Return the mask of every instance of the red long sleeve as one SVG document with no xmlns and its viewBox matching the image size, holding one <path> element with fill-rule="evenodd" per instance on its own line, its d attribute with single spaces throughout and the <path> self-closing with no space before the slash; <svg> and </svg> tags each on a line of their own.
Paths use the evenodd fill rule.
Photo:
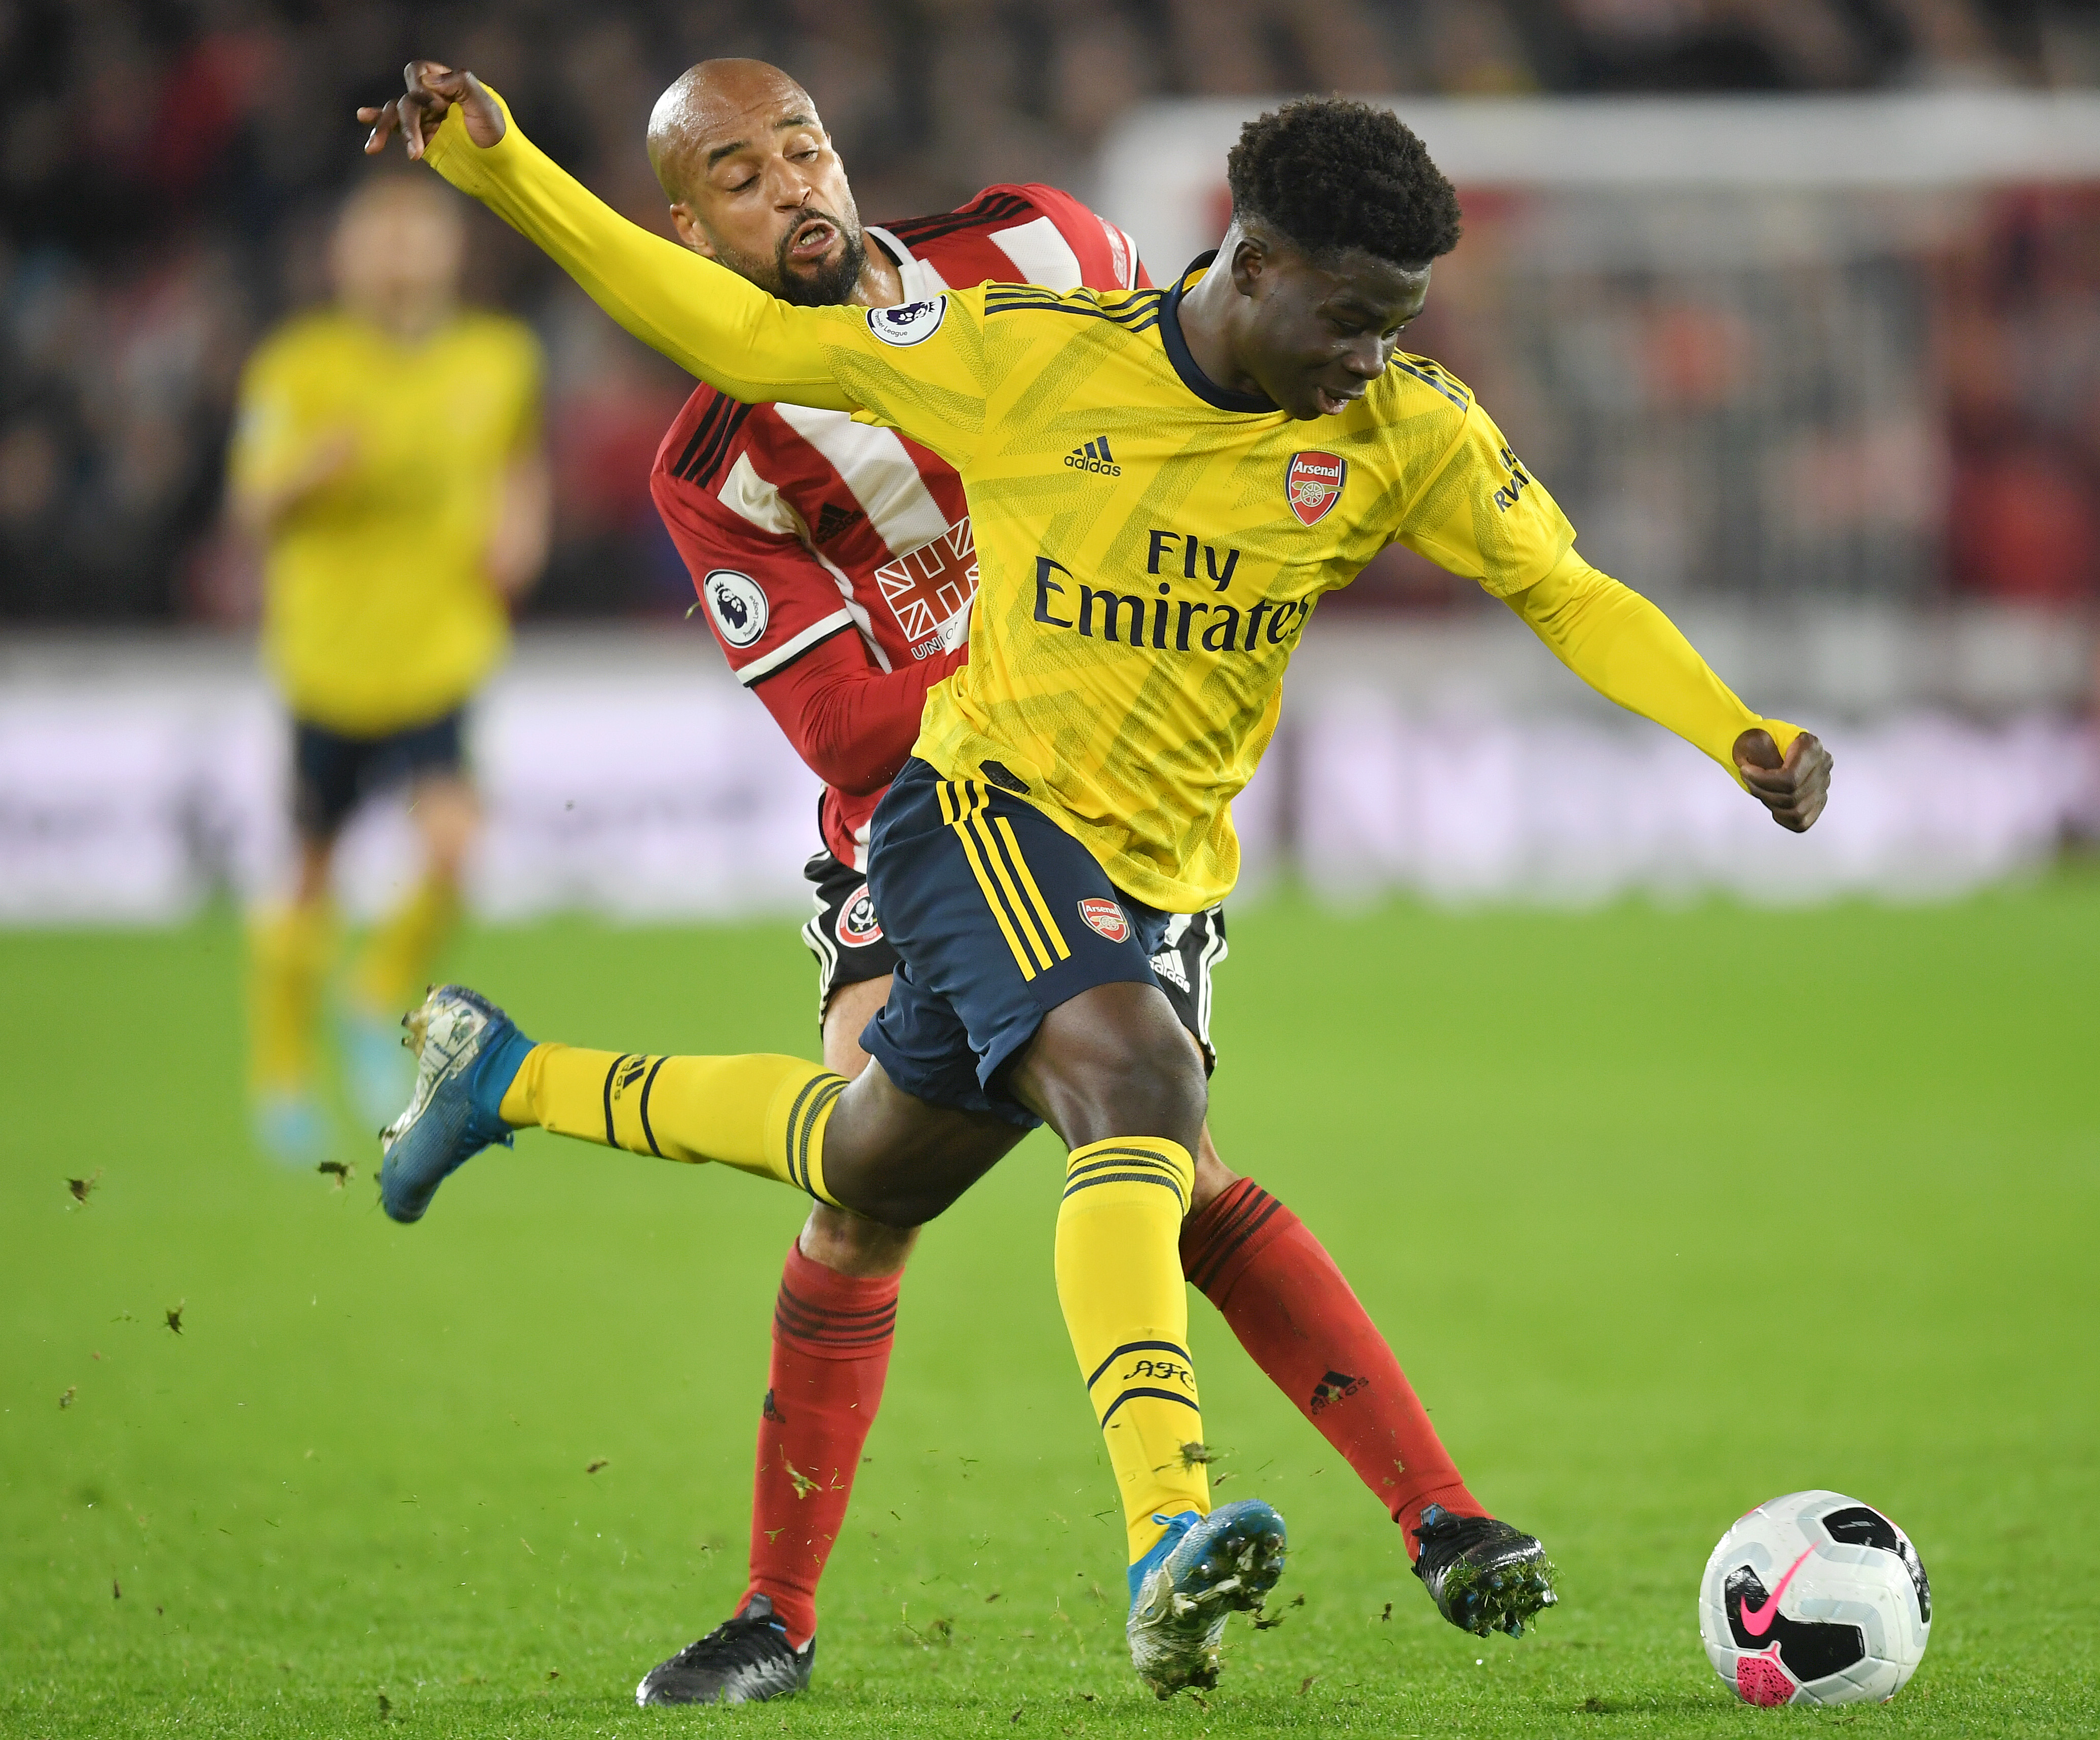
<svg viewBox="0 0 2100 1740">
<path fill-rule="evenodd" d="M 876 667 L 860 635 L 849 629 L 835 634 L 754 685 L 755 691 L 811 770 L 828 784 L 847 794 L 862 796 L 881 790 L 902 766 L 918 734 L 926 692 L 967 659 L 967 645 L 886 673 Z"/>
<path fill-rule="evenodd" d="M 739 587 L 754 588 L 743 601 L 749 632 L 730 637 L 724 620 L 709 606 L 709 622 L 739 679 L 760 698 L 812 772 L 841 794 L 859 798 L 880 791 L 902 765 L 917 736 L 926 691 L 967 659 L 967 646 L 883 671 L 851 618 L 832 576 L 796 537 L 764 533 L 728 512 L 716 496 L 667 473 L 660 457 L 651 483 L 655 501 L 706 603 L 708 578 L 728 574 Z"/>
</svg>

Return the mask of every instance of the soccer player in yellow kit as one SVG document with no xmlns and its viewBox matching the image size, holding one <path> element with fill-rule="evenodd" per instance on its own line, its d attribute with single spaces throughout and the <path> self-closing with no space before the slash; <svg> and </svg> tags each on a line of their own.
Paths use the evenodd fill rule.
<svg viewBox="0 0 2100 1740">
<path fill-rule="evenodd" d="M 461 866 L 478 814 L 462 759 L 463 708 L 505 653 L 510 602 L 536 578 L 547 546 L 548 492 L 539 447 L 540 350 L 528 328 L 513 319 L 457 306 L 465 234 L 457 206 L 420 178 L 386 174 L 355 192 L 343 206 L 331 243 L 334 306 L 293 319 L 263 341 L 244 372 L 230 465 L 230 505 L 236 522 L 265 546 L 264 656 L 293 716 L 297 878 L 290 901 L 258 919 L 251 940 L 251 1081 L 258 1137 L 282 1158 L 314 1160 L 326 1143 L 315 1090 L 315 1029 L 335 945 L 329 873 L 338 832 L 360 801 L 385 786 L 408 782 L 426 857 L 421 881 L 368 938 L 349 974 L 342 1024 L 352 1095 L 376 1125 L 394 1113 L 407 1082 L 395 1018 L 419 987 L 457 910 Z"/>
<path fill-rule="evenodd" d="M 990 284 L 888 309 L 791 309 L 719 268 L 624 223 L 546 161 L 471 76 L 438 72 L 429 82 L 452 104 L 426 157 L 547 250 L 629 329 L 732 396 L 841 409 L 901 429 L 955 464 L 968 487 L 982 576 L 966 665 L 930 691 L 917 746 L 874 819 L 870 886 L 904 964 L 862 1043 L 875 1061 L 853 1084 L 793 1058 L 660 1058 L 532 1044 L 485 998 L 447 986 L 411 1019 L 421 1059 L 416 1098 L 389 1134 L 382 1189 L 390 1214 L 415 1219 L 451 1169 L 528 1125 L 635 1151 L 757 1172 L 894 1225 L 935 1215 L 1040 1120 L 1070 1149 L 1055 1253 L 1060 1300 L 1122 1493 L 1131 1565 L 1130 1646 L 1139 1672 L 1161 1692 L 1212 1682 L 1226 1610 L 1257 1604 L 1282 1566 L 1282 1520 L 1258 1500 L 1211 1509 L 1201 1458 L 1185 1451 L 1203 1437 L 1176 1241 L 1205 1103 L 1203 1076 L 1146 963 L 1169 917 L 1223 899 L 1238 869 L 1229 810 L 1274 729 L 1283 670 L 1314 603 L 1396 539 L 1478 580 L 1597 689 L 1697 743 L 1790 829 L 1810 826 L 1826 799 L 1830 759 L 1811 736 L 1746 709 L 1654 607 L 1577 556 L 1572 527 L 1460 381 L 1396 346 L 1457 234 L 1456 197 L 1396 119 L 1361 104 L 1308 100 L 1250 125 L 1229 162 L 1236 214 L 1221 247 L 1166 290 L 1065 293 Z M 1493 1518 L 1469 1518 L 1418 1566 L 1440 1606 L 1514 1632 L 1552 1594 L 1540 1544 Z"/>
</svg>

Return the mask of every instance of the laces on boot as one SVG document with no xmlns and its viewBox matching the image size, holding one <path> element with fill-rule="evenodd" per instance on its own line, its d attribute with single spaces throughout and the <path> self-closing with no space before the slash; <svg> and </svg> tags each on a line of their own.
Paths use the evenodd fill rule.
<svg viewBox="0 0 2100 1740">
<path fill-rule="evenodd" d="M 1514 1537 L 1515 1531 L 1489 1517 L 1456 1517 L 1440 1504 L 1432 1504 L 1423 1512 L 1419 1525 L 1411 1531 L 1418 1544 L 1419 1553 L 1414 1570 L 1426 1581 L 1433 1552 L 1440 1566 L 1462 1555 L 1473 1547 L 1494 1539 L 1498 1531 Z"/>
<path fill-rule="evenodd" d="M 784 1652 L 792 1654 L 783 1625 L 774 1615 L 769 1598 L 757 1596 L 746 1608 L 678 1652 L 672 1661 L 680 1667 L 731 1667 L 757 1665 L 773 1660 Z"/>
<path fill-rule="evenodd" d="M 1544 1607 L 1556 1604 L 1555 1570 L 1538 1540 L 1493 1517 L 1455 1517 L 1440 1504 L 1427 1506 L 1413 1533 L 1420 1548 L 1414 1570 L 1446 1619 L 1462 1630 L 1483 1637 L 1498 1630 L 1514 1637 L 1522 1635 L 1527 1622 Z"/>
<path fill-rule="evenodd" d="M 642 1706 L 761 1702 L 797 1693 L 807 1688 L 814 1665 L 816 1643 L 814 1636 L 798 1650 L 791 1644 L 768 1597 L 755 1594 L 743 1610 L 652 1669 L 636 1689 L 637 1703 Z"/>
</svg>

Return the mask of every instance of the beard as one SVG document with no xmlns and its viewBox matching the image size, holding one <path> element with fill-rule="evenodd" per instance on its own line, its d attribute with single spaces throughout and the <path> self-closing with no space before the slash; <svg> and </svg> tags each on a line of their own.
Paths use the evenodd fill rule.
<svg viewBox="0 0 2100 1740">
<path fill-rule="evenodd" d="M 850 222 L 817 209 L 806 210 L 804 220 L 782 237 L 776 249 L 775 271 L 780 298 L 793 306 L 810 307 L 836 306 L 848 302 L 867 262 L 864 236 L 857 221 Z M 809 218 L 819 218 L 831 224 L 843 242 L 836 259 L 812 268 L 792 268 L 788 257 L 792 244 Z"/>
</svg>

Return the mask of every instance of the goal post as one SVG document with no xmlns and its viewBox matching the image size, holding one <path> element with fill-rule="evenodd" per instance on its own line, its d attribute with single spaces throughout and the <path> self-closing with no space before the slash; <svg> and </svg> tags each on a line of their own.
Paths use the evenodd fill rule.
<svg viewBox="0 0 2100 1740">
<path fill-rule="evenodd" d="M 1921 604 L 1961 591 L 2045 605 L 2076 603 L 2100 560 L 2100 518 L 2076 498 L 2100 450 L 2100 416 L 2071 407 L 2100 393 L 2100 95 L 1957 91 L 1773 98 L 1535 99 L 1385 97 L 1460 189 L 1467 240 L 1437 268 L 1428 310 L 1403 341 L 1465 377 L 1570 513 L 1591 560 L 1662 598 Z M 1229 214 L 1224 162 L 1243 123 L 1281 99 L 1158 102 L 1134 111 L 1104 144 L 1096 192 L 1101 209 L 1136 237 L 1156 281 L 1216 243 Z"/>
</svg>

